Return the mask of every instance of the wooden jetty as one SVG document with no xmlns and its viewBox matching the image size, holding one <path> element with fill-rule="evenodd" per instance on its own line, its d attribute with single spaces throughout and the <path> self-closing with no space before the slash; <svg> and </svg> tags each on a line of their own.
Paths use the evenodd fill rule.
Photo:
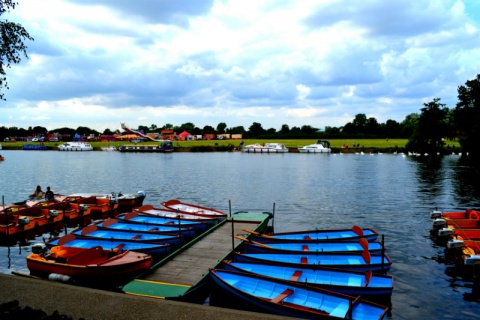
<svg viewBox="0 0 480 320">
<path fill-rule="evenodd" d="M 243 242 L 231 235 L 246 237 L 250 235 L 241 230 L 246 229 L 262 232 L 267 228 L 271 214 L 266 212 L 238 212 L 228 218 L 157 263 L 146 272 L 123 287 L 123 291 L 128 294 L 158 298 L 203 303 L 208 295 L 208 280 L 209 268 L 215 268 L 237 248 Z"/>
</svg>

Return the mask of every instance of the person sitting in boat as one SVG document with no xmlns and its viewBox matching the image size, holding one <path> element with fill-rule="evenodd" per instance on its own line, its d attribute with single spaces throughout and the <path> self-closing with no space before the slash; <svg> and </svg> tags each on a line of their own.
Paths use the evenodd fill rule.
<svg viewBox="0 0 480 320">
<path fill-rule="evenodd" d="M 43 192 L 40 185 L 38 185 L 35 190 L 32 196 L 35 199 L 42 199 L 44 197 L 44 193 Z"/>
<path fill-rule="evenodd" d="M 48 185 L 47 190 L 45 193 L 45 199 L 48 201 L 54 200 L 54 195 L 53 190 L 52 192 L 50 188 Z"/>
</svg>

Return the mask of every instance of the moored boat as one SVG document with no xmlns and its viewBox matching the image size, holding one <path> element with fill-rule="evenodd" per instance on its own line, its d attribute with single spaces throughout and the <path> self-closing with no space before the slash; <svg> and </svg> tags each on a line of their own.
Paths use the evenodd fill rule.
<svg viewBox="0 0 480 320">
<path fill-rule="evenodd" d="M 47 146 L 46 146 L 42 144 L 26 144 L 22 146 L 22 150 L 33 151 L 43 151 L 48 150 Z"/>
<path fill-rule="evenodd" d="M 79 142 L 75 141 L 73 142 L 66 142 L 58 146 L 57 149 L 60 151 L 92 151 L 93 149 L 92 145 L 88 143 L 84 142 Z"/>
<path fill-rule="evenodd" d="M 286 145 L 279 143 L 265 143 L 265 145 L 261 145 L 257 143 L 256 144 L 248 145 L 243 147 L 242 150 L 243 152 L 248 153 L 288 153 L 289 149 L 284 146 Z"/>
<path fill-rule="evenodd" d="M 117 217 L 118 221 L 124 221 L 130 223 L 135 223 L 157 225 L 170 226 L 183 227 L 187 227 L 192 228 L 196 230 L 197 234 L 204 232 L 207 228 L 207 224 L 203 222 L 195 221 L 189 221 L 176 219 L 145 215 L 140 214 L 137 212 L 131 212 L 124 214 L 122 214 Z"/>
<path fill-rule="evenodd" d="M 31 275 L 42 277 L 68 277 L 76 283 L 84 284 L 107 285 L 121 285 L 127 282 L 139 274 L 147 270 L 152 265 L 152 257 L 149 255 L 131 251 L 111 250 L 104 250 L 101 246 L 96 246 L 89 248 L 80 248 L 61 246 L 52 247 L 49 252 L 40 254 L 34 253 L 27 256 L 27 266 L 30 271 Z"/>
<path fill-rule="evenodd" d="M 174 150 L 174 148 L 171 142 L 172 141 L 164 141 L 160 144 L 150 145 L 124 145 L 120 146 L 118 150 L 121 152 L 130 152 L 151 153 L 172 153 Z"/>
<path fill-rule="evenodd" d="M 198 205 L 194 204 L 185 203 L 175 199 L 174 200 L 170 200 L 160 203 L 165 207 L 172 210 L 183 213 L 186 213 L 199 216 L 208 217 L 213 217 L 218 219 L 223 220 L 227 218 L 227 214 L 219 210 Z"/>
<path fill-rule="evenodd" d="M 263 276 L 239 272 L 215 269 L 210 269 L 210 275 L 215 285 L 221 290 L 242 302 L 247 303 L 269 313 L 299 318 L 324 319 L 382 319 L 386 316 L 388 308 L 371 302 L 321 289 Z"/>
<path fill-rule="evenodd" d="M 390 268 L 392 263 L 390 259 L 387 255 L 372 255 L 366 250 L 361 253 L 335 253 L 309 252 L 305 253 L 301 252 L 293 253 L 294 252 L 284 253 L 271 252 L 265 253 L 250 253 L 236 252 L 234 260 L 243 261 L 257 261 L 259 262 L 281 264 L 286 266 L 312 268 L 320 266 L 360 271 L 387 272 Z"/>
<path fill-rule="evenodd" d="M 148 224 L 132 223 L 128 223 L 128 221 L 115 219 L 105 219 L 107 220 L 94 222 L 99 229 L 120 230 L 124 230 L 133 232 L 138 231 L 151 233 L 155 233 L 176 235 L 182 236 L 184 239 L 189 240 L 195 237 L 197 231 L 193 228 L 173 226 L 158 225 Z"/>
<path fill-rule="evenodd" d="M 112 151 L 116 151 L 118 150 L 116 146 L 106 145 L 108 146 L 104 146 L 100 148 L 102 149 L 100 150 L 109 152 Z"/>
<path fill-rule="evenodd" d="M 330 153 L 331 151 L 330 145 L 329 141 L 322 140 L 318 140 L 315 144 L 307 145 L 308 146 L 299 147 L 298 150 L 301 153 Z"/>
<path fill-rule="evenodd" d="M 56 246 L 66 246 L 80 248 L 91 248 L 96 246 L 100 246 L 107 250 L 127 250 L 134 251 L 151 255 L 154 259 L 158 259 L 168 255 L 171 251 L 171 247 L 169 244 L 161 243 L 150 243 L 132 240 L 99 239 L 87 238 L 78 238 L 73 234 L 70 233 L 61 237 L 54 238 L 47 241 L 46 244 L 49 248 Z"/>
<path fill-rule="evenodd" d="M 363 229 L 358 226 L 353 226 L 352 229 L 324 229 L 303 231 L 283 232 L 264 234 L 257 233 L 247 230 L 243 230 L 247 232 L 251 232 L 255 241 L 267 243 L 268 242 L 312 242 L 325 241 L 359 241 L 362 237 L 370 241 L 374 241 L 378 238 L 378 234 L 375 230 L 368 228 Z"/>
<path fill-rule="evenodd" d="M 232 261 L 223 261 L 223 267 L 228 270 L 234 270 L 242 272 L 247 272 L 295 282 L 323 288 L 339 293 L 356 296 L 360 295 L 365 296 L 375 296 L 380 297 L 387 296 L 391 296 L 394 288 L 394 280 L 392 276 L 377 274 L 370 271 L 366 272 L 359 272 L 347 270 L 329 268 L 318 266 L 314 269 L 295 267 L 282 266 L 269 263 Z"/>
<path fill-rule="evenodd" d="M 161 243 L 167 243 L 175 247 L 180 246 L 183 242 L 183 236 L 176 234 L 167 234 L 147 232 L 128 230 L 117 230 L 113 229 L 99 228 L 96 224 L 92 224 L 83 228 L 79 228 L 71 232 L 78 238 L 86 237 L 87 238 L 104 239 L 127 240 L 133 240 L 142 242 Z"/>
<path fill-rule="evenodd" d="M 360 241 L 354 242 L 339 241 L 319 242 L 310 243 L 280 242 L 263 243 L 259 242 L 245 242 L 243 247 L 245 252 L 305 252 L 303 253 L 312 252 L 347 252 L 351 253 L 360 252 L 360 253 L 367 249 L 372 254 L 380 254 L 384 248 L 382 244 L 378 242 L 369 242 L 363 237 Z"/>
<path fill-rule="evenodd" d="M 210 227 L 215 225 L 220 221 L 215 217 L 203 216 L 186 213 L 178 211 L 174 211 L 173 209 L 163 208 L 156 208 L 151 205 L 146 205 L 133 209 L 133 211 L 142 214 L 162 217 L 167 218 L 177 219 L 191 221 L 197 221 L 204 222 Z"/>
<path fill-rule="evenodd" d="M 480 212 L 476 210 L 470 209 L 468 209 L 464 211 L 444 212 L 439 210 L 435 210 L 430 213 L 430 217 L 433 219 L 443 218 L 458 219 L 480 219 Z"/>
</svg>

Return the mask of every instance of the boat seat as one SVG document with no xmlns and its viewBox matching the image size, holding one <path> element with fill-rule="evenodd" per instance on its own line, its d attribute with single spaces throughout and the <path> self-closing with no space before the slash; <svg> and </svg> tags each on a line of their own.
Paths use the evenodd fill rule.
<svg viewBox="0 0 480 320">
<path fill-rule="evenodd" d="M 288 289 L 287 287 L 287 289 L 270 301 L 273 303 L 275 303 L 277 304 L 281 302 L 286 298 L 291 295 L 294 291 L 292 289 Z"/>
<path fill-rule="evenodd" d="M 303 239 L 308 240 L 312 240 L 312 238 L 308 235 L 307 235 L 303 237 L 305 238 Z"/>
<path fill-rule="evenodd" d="M 308 245 L 303 245 L 302 248 L 303 251 L 309 251 L 309 249 Z"/>
<path fill-rule="evenodd" d="M 302 271 L 298 270 L 296 270 L 290 279 L 290 281 L 298 281 L 298 280 L 302 274 Z"/>
<path fill-rule="evenodd" d="M 97 262 L 95 261 L 100 261 L 104 260 L 103 255 L 103 249 L 99 246 L 97 246 L 78 253 L 67 259 L 66 264 L 83 265 L 94 264 Z"/>
<path fill-rule="evenodd" d="M 338 303 L 338 305 L 330 312 L 330 316 L 334 317 L 343 318 L 347 318 L 347 314 L 349 310 L 349 303 L 347 300 L 346 302 Z"/>
<path fill-rule="evenodd" d="M 306 257 L 301 257 L 301 264 L 308 264 L 308 258 Z"/>
</svg>

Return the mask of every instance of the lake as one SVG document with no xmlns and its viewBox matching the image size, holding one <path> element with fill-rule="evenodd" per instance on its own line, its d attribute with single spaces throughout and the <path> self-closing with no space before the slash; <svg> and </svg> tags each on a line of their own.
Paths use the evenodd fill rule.
<svg viewBox="0 0 480 320">
<path fill-rule="evenodd" d="M 141 189 L 148 195 L 143 203 L 159 206 L 161 201 L 176 199 L 214 208 L 228 212 L 230 202 L 232 211 L 275 211 L 274 227 L 276 232 L 322 228 L 350 228 L 354 225 L 374 229 L 384 236 L 388 254 L 394 263 L 389 274 L 395 277 L 395 289 L 392 297 L 393 319 L 475 319 L 480 312 L 480 303 L 465 301 L 462 294 L 471 292 L 472 283 L 448 276 L 445 271 L 447 266 L 441 262 L 443 248 L 435 245 L 429 237 L 432 224 L 429 214 L 431 210 L 458 211 L 480 207 L 480 177 L 478 172 L 470 169 L 459 156 L 451 155 L 436 159 L 388 154 L 246 154 L 235 152 L 150 154 L 107 152 L 74 152 L 1 150 L 6 161 L 0 162 L 0 194 L 6 203 L 22 201 L 40 184 L 45 191 L 47 186 L 58 193 L 67 194 L 82 192 L 108 193 L 112 192 L 135 193 Z M 0 247 L 0 272 L 9 274 L 13 271 L 28 273 L 24 257 L 30 252 L 29 246 Z"/>
</svg>

